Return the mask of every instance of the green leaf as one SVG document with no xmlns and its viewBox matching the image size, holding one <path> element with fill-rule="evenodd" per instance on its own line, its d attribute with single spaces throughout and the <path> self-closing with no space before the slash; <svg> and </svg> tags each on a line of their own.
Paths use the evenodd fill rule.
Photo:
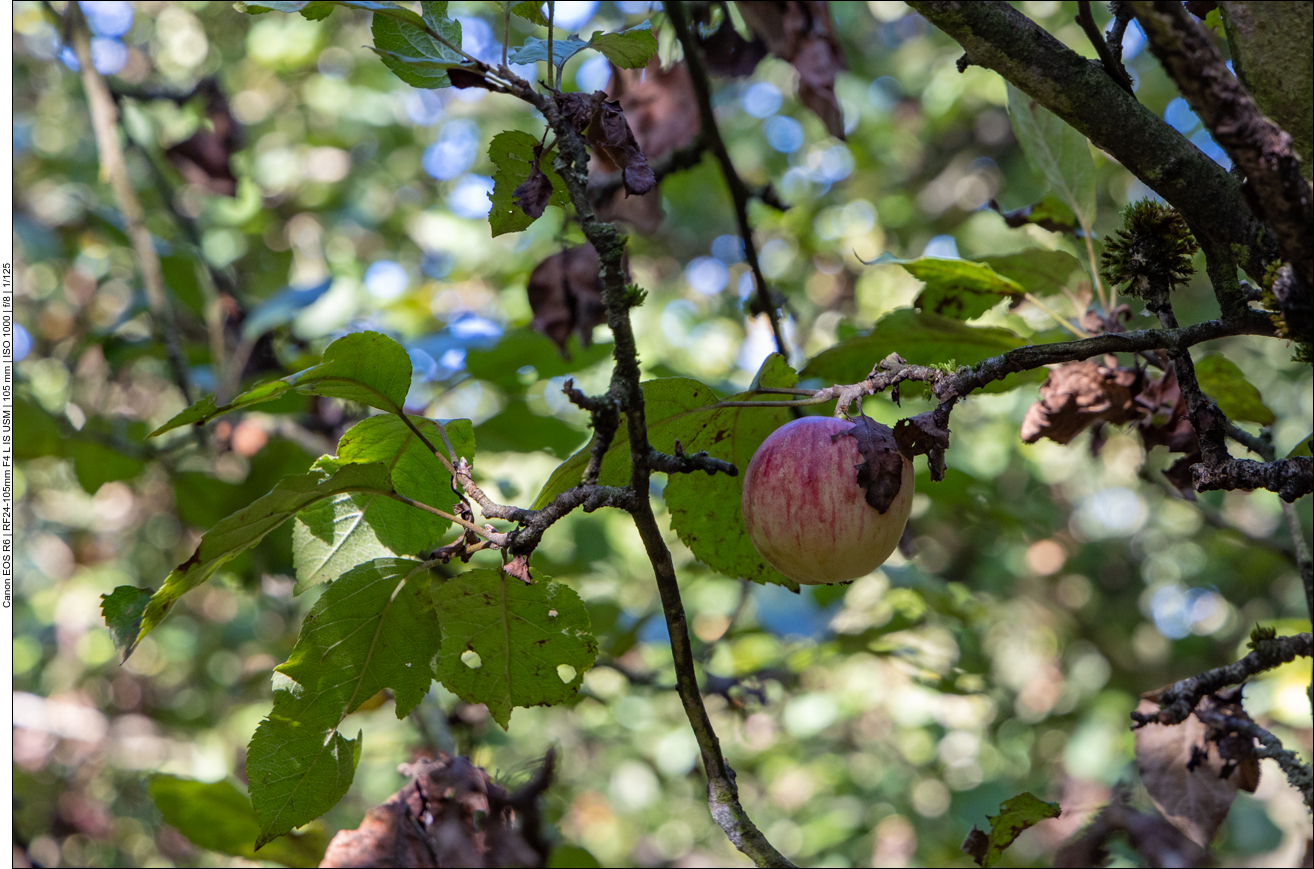
<svg viewBox="0 0 1314 869">
<path fill-rule="evenodd" d="M 188 424 L 204 424 L 226 413 L 279 398 L 292 391 L 344 399 L 400 414 L 411 383 L 412 367 L 409 355 L 396 341 L 377 332 L 360 332 L 347 335 L 335 341 L 325 350 L 322 362 L 283 379 L 260 384 L 220 408 L 215 405 L 213 396 L 208 396 L 180 413 L 152 433 L 152 437 Z"/>
<path fill-rule="evenodd" d="M 398 57 L 444 63 L 461 64 L 467 61 L 458 49 L 462 42 L 461 23 L 447 17 L 447 2 L 423 2 L 423 19 L 408 10 L 402 10 L 416 20 L 381 9 L 374 14 L 371 28 L 376 48 L 379 49 L 384 64 L 406 83 L 419 88 L 443 88 L 451 85 L 445 69 L 422 68 Z M 444 38 L 447 44 L 426 33 L 426 28 Z"/>
<path fill-rule="evenodd" d="M 124 656 L 164 618 L 175 601 L 188 591 L 207 580 L 228 561 L 259 543 L 269 532 L 306 507 L 342 492 L 365 492 L 388 493 L 392 488 L 388 467 L 382 463 L 345 465 L 327 478 L 315 473 L 287 477 L 277 483 L 271 492 L 244 509 L 224 519 L 203 536 L 195 553 L 170 573 L 145 610 L 140 631 Z"/>
<path fill-rule="evenodd" d="M 882 264 L 898 264 L 926 285 L 914 303 L 917 308 L 961 320 L 972 319 L 988 311 L 1002 299 L 1019 299 L 1024 291 L 1017 282 L 996 273 L 989 265 L 958 259 L 945 259 L 926 257 L 909 260 L 883 256 L 875 262 Z"/>
<path fill-rule="evenodd" d="M 645 67 L 658 50 L 658 44 L 651 31 L 651 22 L 645 21 L 634 27 L 620 32 L 606 33 L 599 31 L 593 33 L 589 46 L 597 50 L 610 60 L 615 66 L 628 69 L 636 69 Z"/>
<path fill-rule="evenodd" d="M 536 0 L 526 0 L 526 2 L 516 3 L 511 9 L 512 13 L 537 25 L 547 27 L 549 24 L 547 17 L 543 14 L 542 9 L 543 3 Z"/>
<path fill-rule="evenodd" d="M 1034 249 L 1012 254 L 987 256 L 980 259 L 998 274 L 1015 282 L 1025 291 L 1037 296 L 1046 296 L 1056 293 L 1069 286 L 1075 273 L 1079 279 L 1086 277 L 1085 269 L 1077 258 L 1065 252 Z"/>
<path fill-rule="evenodd" d="M 531 452 L 535 450 L 544 450 L 558 457 L 568 456 L 580 446 L 586 435 L 580 430 L 555 417 L 540 415 L 532 411 L 523 399 L 512 395 L 504 409 L 475 428 L 474 434 L 483 452 Z"/>
<path fill-rule="evenodd" d="M 1314 455 L 1314 432 L 1301 440 L 1287 455 L 1287 457 L 1310 456 Z"/>
<path fill-rule="evenodd" d="M 507 729 L 513 706 L 556 705 L 576 695 L 585 673 L 597 656 L 597 642 L 591 634 L 588 613 L 578 595 L 570 588 L 540 575 L 533 584 L 526 584 L 496 569 L 473 570 L 447 581 L 436 592 L 434 601 L 443 633 L 437 676 L 447 688 L 467 702 L 486 704 L 494 720 Z"/>
<path fill-rule="evenodd" d="M 260 822 L 260 845 L 314 819 L 336 804 L 350 786 L 360 749 L 360 739 L 347 740 L 337 731 L 344 717 L 386 687 L 394 692 L 398 718 L 406 717 L 430 689 L 440 637 L 431 594 L 431 574 L 420 561 L 383 557 L 351 569 L 329 586 L 306 617 L 289 660 L 276 668 L 274 709 L 258 728 L 250 743 L 246 767 L 252 801 Z"/>
<path fill-rule="evenodd" d="M 148 461 L 117 445 L 112 445 L 111 437 L 113 432 L 129 444 L 137 444 L 145 435 L 145 425 L 137 422 L 130 426 L 114 425 L 102 418 L 94 418 L 86 423 L 81 432 L 71 436 L 65 442 L 65 455 L 73 459 L 75 475 L 83 489 L 90 494 L 94 494 L 107 482 L 136 478 L 146 467 Z"/>
<path fill-rule="evenodd" d="M 1010 83 L 1008 87 L 1008 104 L 1014 132 L 1029 161 L 1046 180 L 1055 194 L 1073 210 L 1084 229 L 1089 229 L 1093 224 L 1096 211 L 1095 172 L 1086 137 Z"/>
<path fill-rule="evenodd" d="M 509 53 L 508 63 L 532 63 L 548 60 L 548 40 L 529 37 L 524 44 Z M 552 45 L 553 65 L 559 68 L 578 52 L 590 47 L 589 43 L 573 35 L 564 39 L 554 39 Z"/>
<path fill-rule="evenodd" d="M 119 586 L 110 595 L 102 595 L 102 615 L 116 646 L 126 659 L 136 641 L 144 612 L 154 594 L 154 589 Z"/>
<path fill-rule="evenodd" d="M 489 147 L 489 157 L 495 168 L 493 178 L 494 184 L 489 220 L 493 237 L 509 232 L 522 231 L 533 223 L 535 219 L 526 214 L 513 200 L 513 192 L 530 177 L 534 149 L 539 143 L 539 139 L 531 134 L 519 131 L 506 131 L 494 136 Z M 548 204 L 564 208 L 570 203 L 564 183 L 552 167 L 556 152 L 544 151 L 540 156 L 538 164 L 552 186 L 552 194 Z"/>
<path fill-rule="evenodd" d="M 800 373 L 803 378 L 816 377 L 828 383 L 855 383 L 865 378 L 875 364 L 892 352 L 896 352 L 909 362 L 925 365 L 952 362 L 958 365 L 972 365 L 985 359 L 1025 345 L 1026 341 L 1010 330 L 994 327 L 976 327 L 928 312 L 899 309 L 883 317 L 870 333 L 842 341 L 814 357 Z M 990 385 L 986 391 L 1005 391 L 1023 383 L 1043 379 L 1046 372 L 1042 369 L 1038 372 L 1023 372 Z M 914 393 L 914 384 L 900 385 L 905 395 Z"/>
<path fill-rule="evenodd" d="M 254 15 L 275 11 L 289 13 L 299 12 L 309 4 L 310 0 L 246 0 L 233 4 L 238 11 Z"/>
<path fill-rule="evenodd" d="M 685 414 L 662 425 L 662 432 L 680 440 L 687 454 L 703 450 L 713 457 L 733 463 L 739 471 L 738 475 L 695 473 L 670 475 L 663 496 L 671 516 L 672 527 L 701 563 L 725 575 L 781 585 L 797 590 L 797 584 L 769 565 L 756 551 L 746 531 L 741 510 L 744 471 L 756 450 L 771 433 L 792 419 L 789 408 L 722 408 L 701 413 Z M 797 385 L 798 377 L 780 354 L 771 354 L 763 364 L 754 382 L 757 386 L 785 388 Z M 779 400 L 788 396 L 748 392 L 731 397 L 732 401 Z"/>
<path fill-rule="evenodd" d="M 322 582 L 332 580 L 353 566 L 375 558 L 394 555 L 409 556 L 434 547 L 451 522 L 397 501 L 382 492 L 343 492 L 298 512 L 293 530 L 293 557 L 297 575 L 297 593 Z M 325 479 L 344 465 L 380 462 L 388 467 L 395 492 L 425 503 L 442 506 L 455 499 L 451 489 L 451 478 L 442 464 L 399 417 L 389 414 L 364 419 L 341 437 L 337 457 L 323 457 L 314 467 Z M 445 427 L 458 456 L 473 460 L 474 442 L 470 420 L 452 420 Z M 411 416 L 412 423 L 440 450 L 444 449 L 435 422 Z"/>
<path fill-rule="evenodd" d="M 1216 402 L 1222 412 L 1231 419 L 1252 422 L 1266 426 L 1273 425 L 1276 420 L 1274 413 L 1263 402 L 1260 392 L 1251 384 L 1233 361 L 1219 354 L 1210 354 L 1195 362 L 1195 370 L 1201 389 Z"/>
<path fill-rule="evenodd" d="M 256 854 L 254 844 L 261 828 L 249 797 L 229 781 L 206 783 L 165 774 L 157 774 L 150 777 L 148 793 L 167 823 L 183 834 L 197 847 L 252 860 L 270 861 L 293 867 L 314 867 L 322 860 L 327 843 L 324 833 L 317 829 L 289 836 L 269 844 Z"/>
<path fill-rule="evenodd" d="M 962 848 L 983 868 L 993 866 L 1021 832 L 1041 821 L 1059 817 L 1061 813 L 1059 804 L 1041 801 L 1027 791 L 1004 802 L 1001 806 L 999 815 L 988 817 L 991 827 L 988 836 L 975 827 Z"/>
<path fill-rule="evenodd" d="M 13 439 L 14 458 L 20 460 L 63 455 L 65 447 L 64 435 L 60 422 L 37 403 L 19 397 L 14 400 L 13 409 L 13 420 L 14 430 L 22 433 L 21 437 Z"/>
<path fill-rule="evenodd" d="M 652 379 L 642 384 L 650 445 L 666 453 L 673 452 L 675 425 L 686 415 L 694 412 L 707 413 L 709 406 L 718 400 L 711 389 L 695 380 L 682 377 Z M 579 485 L 590 457 L 592 438 L 589 443 L 555 469 L 535 500 L 534 509 L 541 509 L 560 493 Z M 629 431 L 623 419 L 601 464 L 598 482 L 603 485 L 625 485 L 630 475 Z"/>
</svg>

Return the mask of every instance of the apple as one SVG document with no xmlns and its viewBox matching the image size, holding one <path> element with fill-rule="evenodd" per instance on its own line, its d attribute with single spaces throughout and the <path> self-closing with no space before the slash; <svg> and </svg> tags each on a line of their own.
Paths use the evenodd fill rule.
<svg viewBox="0 0 1314 869">
<path fill-rule="evenodd" d="M 898 472 L 897 488 L 883 513 L 868 502 L 868 486 L 859 480 L 859 467 L 866 462 L 858 438 L 850 435 L 856 422 L 829 417 L 811 416 L 792 421 L 773 432 L 757 449 L 744 475 L 742 513 L 749 536 L 760 555 L 776 569 L 801 584 L 815 585 L 843 582 L 864 576 L 886 561 L 897 546 L 910 513 L 914 494 L 913 463 L 898 451 L 889 428 L 864 418 L 864 422 L 879 440 L 880 463 L 867 463 L 878 477 L 873 483 L 888 495 L 897 480 L 889 478 Z"/>
</svg>

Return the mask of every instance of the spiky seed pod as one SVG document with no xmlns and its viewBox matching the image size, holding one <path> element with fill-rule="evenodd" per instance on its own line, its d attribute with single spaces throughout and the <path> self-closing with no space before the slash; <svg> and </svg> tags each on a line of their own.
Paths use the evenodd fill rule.
<svg viewBox="0 0 1314 869">
<path fill-rule="evenodd" d="M 1168 292 L 1178 285 L 1185 283 L 1194 272 L 1192 257 L 1199 247 L 1180 214 L 1168 205 L 1148 199 L 1143 199 L 1125 208 L 1123 215 L 1123 228 L 1105 240 L 1105 247 L 1101 259 L 1101 275 L 1112 284 L 1127 284 L 1127 292 L 1150 303 L 1166 302 Z"/>
</svg>

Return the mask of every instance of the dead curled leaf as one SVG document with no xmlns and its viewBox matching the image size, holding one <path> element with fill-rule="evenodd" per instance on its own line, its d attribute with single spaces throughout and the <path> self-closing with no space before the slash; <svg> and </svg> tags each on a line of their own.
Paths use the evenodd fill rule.
<svg viewBox="0 0 1314 869">
<path fill-rule="evenodd" d="M 165 156 L 188 182 L 220 195 L 235 196 L 237 181 L 230 164 L 231 155 L 242 147 L 241 130 L 231 113 L 226 96 L 212 79 L 206 79 L 197 87 L 197 92 L 207 97 L 206 117 L 210 126 L 203 125 L 191 137 L 166 149 Z"/>
<path fill-rule="evenodd" d="M 1254 791 L 1259 781 L 1259 764 L 1252 737 L 1225 733 L 1209 726 L 1194 715 L 1177 725 L 1147 724 L 1135 730 L 1135 753 L 1142 780 L 1154 804 L 1169 822 L 1201 847 L 1206 847 L 1227 815 L 1238 790 Z M 1232 718 L 1250 721 L 1239 703 L 1239 691 L 1236 696 L 1211 696 L 1202 699 L 1197 709 L 1221 712 Z M 1157 714 L 1159 707 L 1152 692 L 1140 701 L 1136 711 L 1147 716 Z"/>
<path fill-rule="evenodd" d="M 527 584 L 532 584 L 532 576 L 528 564 L 528 556 L 524 555 L 520 555 L 513 558 L 502 566 L 503 571 L 507 574 L 522 581 Z"/>
<path fill-rule="evenodd" d="M 1051 370 L 1040 390 L 1039 400 L 1030 407 L 1022 424 L 1020 435 L 1025 443 L 1034 443 L 1043 436 L 1065 445 L 1095 422 L 1125 423 L 1140 419 L 1141 413 L 1134 400 L 1141 387 L 1142 373 L 1138 370 L 1098 364 L 1088 360 L 1066 364 Z"/>
<path fill-rule="evenodd" d="M 642 195 L 656 188 L 656 179 L 626 120 L 625 113 L 619 101 L 607 99 L 606 93 L 598 91 L 588 95 L 576 93 L 557 94 L 555 98 L 561 111 L 579 133 L 583 133 L 595 149 L 604 154 L 615 165 L 621 169 L 625 190 L 632 195 Z"/>
<path fill-rule="evenodd" d="M 576 333 L 584 347 L 590 346 L 594 327 L 605 322 L 605 307 L 602 300 L 603 288 L 598 257 L 592 245 L 587 243 L 566 250 L 545 259 L 536 266 L 530 276 L 527 293 L 534 316 L 530 327 L 550 338 L 566 356 L 567 341 L 572 332 Z"/>
<path fill-rule="evenodd" d="M 513 806 L 530 805 L 538 793 L 530 794 L 527 801 L 508 794 L 481 769 L 462 757 L 441 756 L 401 765 L 398 770 L 413 780 L 381 805 L 370 809 L 357 829 L 339 831 L 330 842 L 320 867 L 390 867 L 497 866 L 539 867 L 545 857 L 526 840 L 539 840 L 539 831 L 524 829 L 528 811 L 517 812 Z M 538 790 L 546 788 L 545 778 Z"/>
<path fill-rule="evenodd" d="M 821 118 L 830 135 L 844 140 L 844 122 L 843 111 L 834 89 L 836 75 L 846 67 L 827 4 L 824 0 L 789 0 L 789 2 L 736 4 L 746 23 L 766 44 L 771 53 L 792 63 L 799 75 L 798 93 L 800 102 Z"/>
<path fill-rule="evenodd" d="M 904 460 L 893 432 L 890 428 L 863 415 L 854 420 L 854 425 L 851 429 L 832 436 L 832 440 L 846 436 L 855 438 L 863 461 L 856 466 L 857 471 L 856 484 L 864 489 L 866 502 L 882 514 L 886 513 L 901 489 Z"/>
<path fill-rule="evenodd" d="M 543 149 L 542 144 L 536 144 L 533 149 L 530 173 L 527 179 L 515 188 L 512 195 L 513 201 L 527 216 L 536 219 L 542 215 L 553 193 L 552 183 L 540 166 Z"/>
</svg>

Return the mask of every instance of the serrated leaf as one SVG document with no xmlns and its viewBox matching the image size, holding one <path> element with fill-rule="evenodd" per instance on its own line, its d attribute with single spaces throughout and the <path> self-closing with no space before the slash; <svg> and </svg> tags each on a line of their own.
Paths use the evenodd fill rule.
<svg viewBox="0 0 1314 869">
<path fill-rule="evenodd" d="M 1059 817 L 1061 813 L 1059 804 L 1041 801 L 1027 791 L 1004 802 L 1000 807 L 1000 814 L 988 817 L 991 828 L 988 835 L 975 828 L 962 848 L 983 868 L 993 866 L 1021 832 L 1041 821 Z"/>
<path fill-rule="evenodd" d="M 450 521 L 399 502 L 382 493 L 345 492 L 319 502 L 297 514 L 293 530 L 293 557 L 297 575 L 296 593 L 333 579 L 359 563 L 386 556 L 410 556 L 435 547 Z M 326 478 L 345 464 L 380 462 L 388 466 L 394 491 L 424 503 L 445 507 L 456 500 L 446 468 L 398 416 L 387 414 L 364 419 L 341 437 L 336 457 L 322 457 L 313 470 Z M 458 457 L 474 460 L 474 442 L 470 420 L 450 420 L 444 425 Z M 435 422 L 411 416 L 412 421 L 430 443 L 444 450 Z"/>
<path fill-rule="evenodd" d="M 645 67 L 658 50 L 657 42 L 651 31 L 651 22 L 645 21 L 636 26 L 623 31 L 608 33 L 599 31 L 594 32 L 589 42 L 589 47 L 596 49 L 617 67 L 627 69 L 640 69 Z"/>
<path fill-rule="evenodd" d="M 288 836 L 268 844 L 257 855 L 254 846 L 260 830 L 258 819 L 248 796 L 229 781 L 208 783 L 158 773 L 150 778 L 148 793 L 166 822 L 185 836 L 197 847 L 252 860 L 269 861 L 292 867 L 316 867 L 324 856 L 327 840 L 322 830 L 316 829 Z"/>
<path fill-rule="evenodd" d="M 494 189 L 491 195 L 492 205 L 488 216 L 493 236 L 524 230 L 535 221 L 514 202 L 514 194 L 518 186 L 529 178 L 534 160 L 534 149 L 540 144 L 537 137 L 521 131 L 506 131 L 494 136 L 489 146 L 489 157 L 495 168 L 493 177 Z M 565 208 L 569 203 L 564 183 L 553 168 L 554 151 L 545 151 L 538 158 L 538 167 L 552 185 L 552 194 L 547 204 Z"/>
<path fill-rule="evenodd" d="M 876 263 L 883 264 L 898 264 L 915 277 L 925 283 L 925 287 L 915 301 L 915 306 L 921 310 L 961 320 L 972 319 L 986 312 L 1001 300 L 1020 298 L 1024 291 L 1020 284 L 995 272 L 989 265 L 958 259 L 946 259 L 923 257 L 911 260 L 882 256 Z"/>
<path fill-rule="evenodd" d="M 347 335 L 335 341 L 326 349 L 321 363 L 285 378 L 260 384 L 221 407 L 215 405 L 213 396 L 208 396 L 192 405 L 151 433 L 153 437 L 188 424 L 204 424 L 226 413 L 276 399 L 294 391 L 349 400 L 394 413 L 400 413 L 411 384 L 412 367 L 409 355 L 396 341 L 378 332 L 360 332 Z"/>
<path fill-rule="evenodd" d="M 512 13 L 537 25 L 547 27 L 549 23 L 547 18 L 542 11 L 543 3 L 538 0 L 525 0 L 525 2 L 516 3 L 511 9 Z"/>
<path fill-rule="evenodd" d="M 1086 137 L 1009 82 L 1008 88 L 1008 106 L 1014 132 L 1029 161 L 1046 180 L 1055 194 L 1073 210 L 1084 228 L 1093 226 L 1096 210 L 1095 172 Z"/>
<path fill-rule="evenodd" d="M 493 718 L 506 729 L 514 706 L 554 705 L 573 698 L 597 655 L 597 642 L 590 632 L 589 615 L 578 595 L 570 588 L 540 575 L 533 584 L 526 584 L 498 570 L 474 570 L 448 580 L 436 591 L 434 602 L 443 631 L 437 676 L 446 687 L 467 702 L 486 704 Z"/>
<path fill-rule="evenodd" d="M 642 384 L 650 445 L 666 453 L 673 452 L 674 436 L 670 432 L 672 425 L 691 412 L 706 413 L 717 398 L 710 388 L 692 378 L 670 377 L 647 381 Z M 589 443 L 555 469 L 538 495 L 533 509 L 540 509 L 559 494 L 580 484 L 584 470 L 588 463 L 592 442 L 591 438 Z M 628 430 L 623 419 L 601 464 L 598 482 L 603 485 L 624 485 L 630 477 L 630 459 Z"/>
<path fill-rule="evenodd" d="M 754 453 L 769 434 L 792 419 L 789 408 L 724 408 L 684 415 L 663 425 L 663 433 L 679 439 L 686 454 L 704 450 L 711 456 L 733 463 L 740 473 L 736 476 L 700 472 L 670 475 L 663 497 L 670 512 L 673 529 L 696 557 L 709 567 L 727 576 L 747 578 L 756 582 L 778 584 L 797 590 L 798 585 L 766 562 L 757 551 L 747 533 L 742 514 L 743 475 Z M 780 354 L 773 354 L 765 360 L 754 380 L 756 386 L 786 388 L 797 385 L 798 376 Z M 780 395 L 748 392 L 729 398 L 733 401 L 780 400 Z"/>
<path fill-rule="evenodd" d="M 154 593 L 153 589 L 128 586 L 119 586 L 110 595 L 102 595 L 102 615 L 116 646 L 126 659 L 132 648 L 140 631 L 142 617 Z"/>
<path fill-rule="evenodd" d="M 331 584 L 307 615 L 289 661 L 276 668 L 274 708 L 255 733 L 249 746 L 246 767 L 252 802 L 260 822 L 260 845 L 316 818 L 335 805 L 350 786 L 360 749 L 360 737 L 348 741 L 338 732 L 342 719 L 384 688 L 393 690 L 398 718 L 404 718 L 428 692 L 441 639 L 431 597 L 431 574 L 420 561 L 384 557 L 358 566 Z"/>
<path fill-rule="evenodd" d="M 528 37 L 524 44 L 509 53 L 507 62 L 521 64 L 533 63 L 548 60 L 548 40 Z M 578 52 L 590 47 L 589 43 L 573 35 L 565 39 L 554 39 L 552 43 L 552 54 L 555 66 L 559 68 Z"/>
<path fill-rule="evenodd" d="M 875 364 L 892 352 L 896 352 L 909 362 L 924 365 L 953 362 L 958 365 L 969 365 L 1027 344 L 1023 338 L 1010 330 L 996 327 L 973 327 L 958 320 L 909 309 L 899 309 L 884 316 L 868 334 L 846 339 L 814 357 L 799 374 L 804 378 L 817 377 L 828 383 L 855 383 L 865 378 Z M 987 387 L 988 392 L 1005 391 L 1027 382 L 1043 380 L 1046 372 L 1042 369 L 1038 372 L 1022 372 Z M 901 385 L 904 394 L 913 394 L 921 385 L 906 383 Z"/>
<path fill-rule="evenodd" d="M 1036 249 L 1010 254 L 986 256 L 980 259 L 997 273 L 1019 284 L 1023 290 L 1037 296 L 1045 296 L 1057 293 L 1068 286 L 1075 273 L 1084 278 L 1086 273 L 1080 261 L 1067 252 Z"/>
<path fill-rule="evenodd" d="M 315 473 L 287 477 L 277 483 L 271 492 L 244 509 L 226 518 L 204 535 L 195 553 L 170 573 L 145 610 L 140 631 L 124 656 L 164 618 L 175 601 L 188 591 L 206 581 L 224 564 L 257 544 L 271 531 L 303 509 L 317 502 L 344 492 L 366 492 L 387 493 L 392 491 L 389 469 L 381 463 L 345 465 L 327 478 Z"/>
<path fill-rule="evenodd" d="M 411 63 L 412 59 L 442 63 L 461 64 L 467 61 L 458 49 L 462 43 L 461 25 L 458 21 L 447 18 L 447 2 L 423 2 L 423 19 L 404 9 L 414 20 L 379 9 L 373 17 L 371 28 L 375 44 L 385 65 L 406 83 L 419 88 L 442 88 L 450 86 L 450 80 L 445 69 L 424 68 Z M 442 42 L 427 33 L 425 28 L 442 37 Z"/>
<path fill-rule="evenodd" d="M 1276 420 L 1275 413 L 1264 404 L 1259 390 L 1251 384 L 1233 361 L 1219 354 L 1210 354 L 1195 362 L 1195 370 L 1201 389 L 1215 402 L 1229 419 L 1252 422 L 1266 426 L 1273 425 Z"/>
</svg>

